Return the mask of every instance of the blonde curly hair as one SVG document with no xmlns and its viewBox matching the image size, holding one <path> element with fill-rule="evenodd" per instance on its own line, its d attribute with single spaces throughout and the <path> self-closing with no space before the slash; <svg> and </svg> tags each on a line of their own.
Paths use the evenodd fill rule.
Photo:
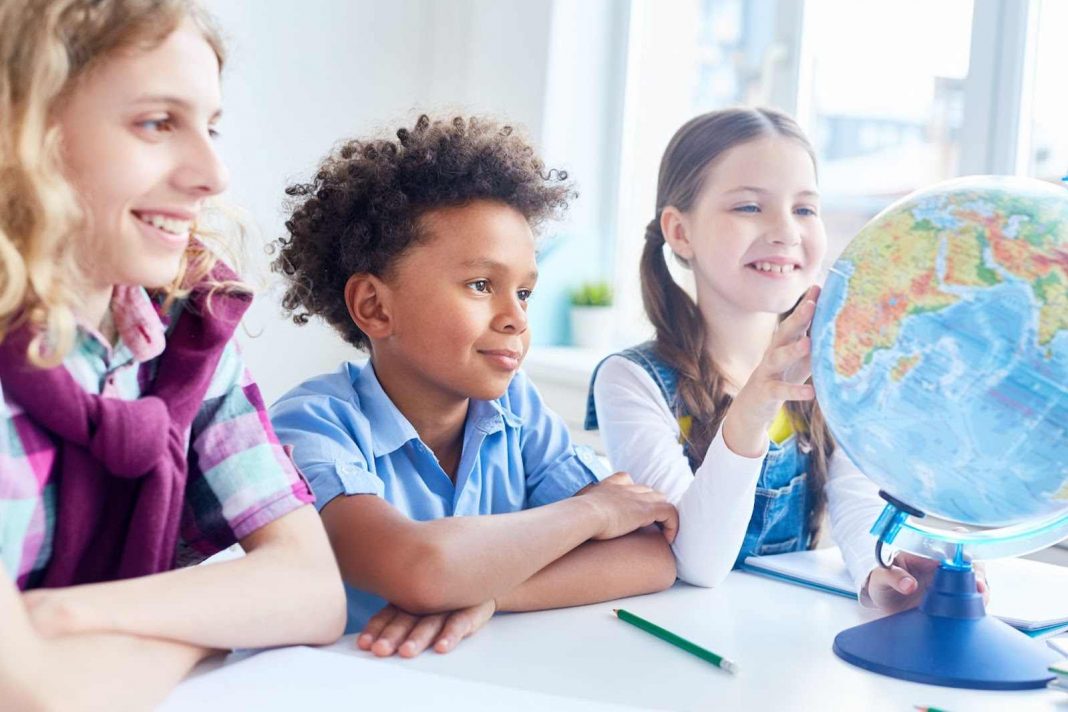
<svg viewBox="0 0 1068 712">
<path fill-rule="evenodd" d="M 54 119 L 56 109 L 85 74 L 117 50 L 134 47 L 149 49 L 159 44 L 185 19 L 193 20 L 223 66 L 224 51 L 220 34 L 196 0 L 5 0 L 0 3 L 0 341 L 14 328 L 27 324 L 36 332 L 26 356 L 34 366 L 56 366 L 73 347 L 75 332 L 74 306 L 79 296 L 72 286 L 77 274 L 73 246 L 87 220 L 76 194 L 64 177 L 60 153 L 61 135 Z M 184 296 L 185 288 L 207 275 L 218 259 L 201 238 L 191 242 L 173 283 L 163 290 L 168 300 Z"/>
</svg>

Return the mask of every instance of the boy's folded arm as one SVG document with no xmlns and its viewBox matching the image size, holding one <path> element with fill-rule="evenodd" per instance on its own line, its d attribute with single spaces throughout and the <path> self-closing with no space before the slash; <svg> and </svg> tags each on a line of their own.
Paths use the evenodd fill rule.
<svg viewBox="0 0 1068 712">
<path fill-rule="evenodd" d="M 353 586 L 379 595 L 403 609 L 416 614 L 449 611 L 471 606 L 504 595 L 599 532 L 597 509 L 579 497 L 515 513 L 443 518 L 423 522 L 413 521 L 376 495 L 339 496 L 325 505 L 321 513 L 345 580 Z"/>
<path fill-rule="evenodd" d="M 656 527 L 647 527 L 623 537 L 602 541 L 589 541 L 553 562 L 513 589 L 497 599 L 497 611 L 528 611 L 588 604 L 663 590 L 674 584 L 676 577 L 675 559 L 670 546 Z"/>
<path fill-rule="evenodd" d="M 207 566 L 195 566 L 144 577 L 29 593 L 35 624 L 63 632 L 114 632 L 165 639 L 213 648 L 258 647 L 297 643 L 326 644 L 339 638 L 345 623 L 344 595 L 334 558 L 313 507 L 303 506 L 258 529 L 241 540 L 246 557 Z"/>
</svg>

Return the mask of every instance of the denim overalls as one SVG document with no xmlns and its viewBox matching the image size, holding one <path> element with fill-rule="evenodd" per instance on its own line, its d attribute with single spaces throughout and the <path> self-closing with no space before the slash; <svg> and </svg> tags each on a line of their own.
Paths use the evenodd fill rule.
<svg viewBox="0 0 1068 712">
<path fill-rule="evenodd" d="M 742 546 L 734 566 L 739 566 L 747 556 L 775 554 L 808 549 L 810 534 L 807 523 L 808 499 L 807 474 L 810 456 L 798 447 L 796 434 L 791 434 L 782 444 L 771 442 L 757 483 L 752 514 Z M 665 400 L 680 419 L 686 417 L 676 399 L 677 371 L 663 362 L 656 353 L 654 342 L 650 341 L 623 351 L 617 354 L 642 367 L 658 385 Z M 593 372 L 588 395 L 585 430 L 597 430 L 597 421 L 593 386 L 603 360 Z"/>
</svg>

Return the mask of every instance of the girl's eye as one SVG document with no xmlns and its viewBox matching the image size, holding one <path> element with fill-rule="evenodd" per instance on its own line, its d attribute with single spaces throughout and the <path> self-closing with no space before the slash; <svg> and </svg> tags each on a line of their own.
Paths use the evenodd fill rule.
<svg viewBox="0 0 1068 712">
<path fill-rule="evenodd" d="M 530 300 L 533 294 L 533 290 L 525 289 L 520 289 L 517 293 L 521 301 L 526 302 Z"/>
<path fill-rule="evenodd" d="M 745 205 L 741 205 L 734 208 L 734 211 L 742 213 L 750 213 L 748 214 L 757 213 L 760 211 L 759 206 L 752 204 L 747 204 Z"/>
<path fill-rule="evenodd" d="M 468 283 L 468 287 L 477 292 L 481 293 L 485 293 L 489 291 L 489 281 L 484 279 L 478 280 Z"/>
<path fill-rule="evenodd" d="M 155 118 L 139 121 L 137 126 L 150 132 L 164 132 L 173 129 L 173 120 L 169 117 Z"/>
<path fill-rule="evenodd" d="M 214 139 L 218 139 L 221 135 L 219 130 L 214 126 L 208 126 L 208 134 L 210 138 Z"/>
<path fill-rule="evenodd" d="M 812 217 L 817 216 L 817 212 L 815 208 L 807 206 L 803 206 L 796 209 L 796 213 L 800 215 L 808 217 Z"/>
</svg>

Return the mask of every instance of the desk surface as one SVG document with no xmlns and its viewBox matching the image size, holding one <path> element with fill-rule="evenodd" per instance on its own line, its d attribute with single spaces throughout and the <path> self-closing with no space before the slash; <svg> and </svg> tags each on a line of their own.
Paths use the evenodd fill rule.
<svg viewBox="0 0 1068 712">
<path fill-rule="evenodd" d="M 881 676 L 848 665 L 832 654 L 832 638 L 842 629 L 876 617 L 850 600 L 736 571 L 720 588 L 706 590 L 680 584 L 665 592 L 616 602 L 554 611 L 497 615 L 480 632 L 446 656 L 427 652 L 412 661 L 393 657 L 375 662 L 465 680 L 490 683 L 536 692 L 637 707 L 685 710 L 834 710 L 849 709 L 910 711 L 917 705 L 953 710 L 1068 710 L 1068 695 L 1055 691 L 999 692 L 960 690 L 907 682 Z M 611 608 L 622 607 L 655 622 L 739 663 L 740 673 L 732 676 L 613 617 Z M 355 648 L 352 635 L 327 648 L 347 655 L 372 657 Z M 463 701 L 443 699 L 437 709 L 464 709 Z"/>
</svg>

